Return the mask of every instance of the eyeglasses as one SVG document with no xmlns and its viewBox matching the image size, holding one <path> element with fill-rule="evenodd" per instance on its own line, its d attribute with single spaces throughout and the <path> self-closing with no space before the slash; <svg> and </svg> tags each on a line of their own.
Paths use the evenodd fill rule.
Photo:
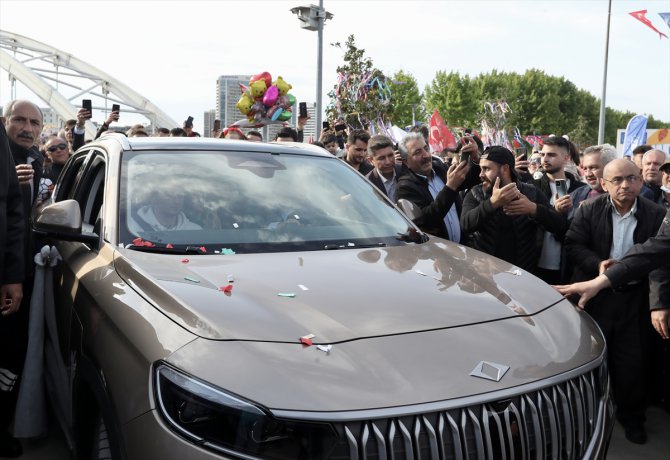
<svg viewBox="0 0 670 460">
<path fill-rule="evenodd" d="M 622 185 L 621 184 L 625 181 L 626 181 L 630 184 L 632 184 L 640 180 L 640 177 L 635 175 L 628 175 L 630 176 L 623 177 L 617 176 L 611 179 L 606 179 L 604 178 L 602 179 L 616 186 Z"/>
<path fill-rule="evenodd" d="M 53 146 L 48 148 L 47 151 L 51 153 L 55 152 L 57 150 L 63 150 L 67 149 L 67 144 L 63 143 Z"/>
</svg>

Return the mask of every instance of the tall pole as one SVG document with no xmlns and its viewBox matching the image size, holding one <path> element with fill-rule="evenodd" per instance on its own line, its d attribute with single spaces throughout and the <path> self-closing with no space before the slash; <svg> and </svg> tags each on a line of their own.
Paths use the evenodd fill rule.
<svg viewBox="0 0 670 460">
<path fill-rule="evenodd" d="M 318 46 L 317 69 L 317 79 L 316 112 L 316 140 L 319 140 L 322 123 L 322 63 L 323 59 L 322 55 L 323 39 L 323 28 L 325 20 L 325 11 L 323 8 L 323 0 L 319 0 L 319 7 L 318 30 Z"/>
<path fill-rule="evenodd" d="M 606 105 L 606 91 L 607 79 L 608 57 L 610 25 L 611 13 L 611 0 L 609 0 L 607 23 L 605 54 L 604 68 L 603 73 L 603 82 L 601 99 L 599 120 L 598 143 L 600 145 L 604 143 L 605 129 Z"/>
</svg>

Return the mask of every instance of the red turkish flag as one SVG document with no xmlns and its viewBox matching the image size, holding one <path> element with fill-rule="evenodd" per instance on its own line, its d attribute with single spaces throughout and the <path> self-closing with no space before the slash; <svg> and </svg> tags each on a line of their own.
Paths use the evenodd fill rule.
<svg viewBox="0 0 670 460">
<path fill-rule="evenodd" d="M 446 148 L 456 148 L 456 143 L 455 138 L 446 125 L 438 110 L 436 109 L 432 115 L 430 121 L 430 132 L 429 143 L 433 152 L 440 153 Z"/>
<path fill-rule="evenodd" d="M 641 10 L 628 13 L 632 16 L 659 34 L 659 39 L 662 37 L 668 38 L 666 35 L 653 26 L 652 22 L 645 16 L 648 10 L 644 9 L 646 10 Z"/>
</svg>

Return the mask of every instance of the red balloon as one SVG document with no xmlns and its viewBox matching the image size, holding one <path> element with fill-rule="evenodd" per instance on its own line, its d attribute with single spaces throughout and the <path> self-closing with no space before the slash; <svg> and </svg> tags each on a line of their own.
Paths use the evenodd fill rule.
<svg viewBox="0 0 670 460">
<path fill-rule="evenodd" d="M 273 85 L 272 84 L 272 78 L 270 73 L 268 72 L 262 72 L 251 77 L 250 82 L 251 83 L 258 80 L 264 80 L 266 83 L 266 88 L 268 88 Z"/>
</svg>

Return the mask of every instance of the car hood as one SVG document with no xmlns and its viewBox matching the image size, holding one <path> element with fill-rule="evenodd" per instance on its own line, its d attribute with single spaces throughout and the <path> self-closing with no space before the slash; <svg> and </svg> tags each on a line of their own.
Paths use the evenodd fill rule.
<svg viewBox="0 0 670 460">
<path fill-rule="evenodd" d="M 314 343 L 332 344 L 356 339 L 449 328 L 519 316 L 532 315 L 563 299 L 555 290 L 530 274 L 508 263 L 469 248 L 434 238 L 427 243 L 381 248 L 282 253 L 180 256 L 142 252 L 118 248 L 115 257 L 115 269 L 126 282 L 175 322 L 197 335 L 210 339 L 282 342 L 297 342 L 303 335 L 314 334 Z M 219 290 L 230 284 L 233 289 L 228 293 Z"/>
<path fill-rule="evenodd" d="M 366 418 L 370 416 L 342 412 L 378 409 L 394 407 L 393 416 L 403 413 L 430 412 L 446 406 L 459 407 L 487 400 L 500 400 L 529 390 L 527 386 L 543 387 L 584 373 L 604 360 L 605 342 L 596 324 L 583 312 L 578 311 L 566 300 L 531 317 L 515 317 L 500 321 L 474 324 L 464 327 L 356 340 L 333 345 L 327 353 L 316 346 L 254 342 L 197 339 L 178 350 L 165 360 L 190 375 L 274 410 L 277 415 L 299 418 L 330 419 L 336 411 L 346 418 Z M 498 381 L 471 375 L 482 360 L 509 368 Z M 298 414 L 279 414 L 277 410 L 310 412 Z M 420 403 L 431 407 L 417 407 Z M 466 402 L 460 398 L 471 397 Z"/>
</svg>

